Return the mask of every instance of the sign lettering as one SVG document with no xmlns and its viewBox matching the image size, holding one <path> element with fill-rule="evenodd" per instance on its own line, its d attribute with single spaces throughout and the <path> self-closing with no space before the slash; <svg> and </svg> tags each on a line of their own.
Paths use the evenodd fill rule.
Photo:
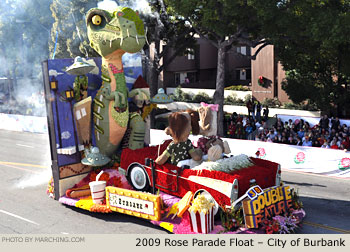
<svg viewBox="0 0 350 252">
<path fill-rule="evenodd" d="M 250 199 L 246 199 L 242 202 L 245 220 L 246 226 L 248 228 L 258 228 L 259 224 L 266 218 L 272 217 L 278 215 L 288 212 L 288 209 L 292 207 L 291 195 L 289 190 L 289 186 L 282 186 L 278 187 L 274 187 L 266 189 L 258 195 L 255 192 L 256 188 L 253 187 L 248 190 L 247 194 Z M 253 197 L 249 197 L 255 193 L 256 195 Z M 250 193 L 253 189 L 254 193 Z"/>
<path fill-rule="evenodd" d="M 156 220 L 160 220 L 160 212 L 161 208 L 160 203 L 160 196 L 147 193 L 140 192 L 114 187 L 106 187 L 106 199 L 107 207 L 114 211 L 131 215 L 147 219 Z"/>
</svg>

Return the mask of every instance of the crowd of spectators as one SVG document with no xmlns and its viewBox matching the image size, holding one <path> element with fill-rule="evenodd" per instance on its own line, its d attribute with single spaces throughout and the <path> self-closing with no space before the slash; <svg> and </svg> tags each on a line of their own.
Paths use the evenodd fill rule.
<svg viewBox="0 0 350 252">
<path fill-rule="evenodd" d="M 248 139 L 252 140 L 303 146 L 307 146 L 346 150 L 350 150 L 350 128 L 345 124 L 342 125 L 338 117 L 330 118 L 326 115 L 322 116 L 319 123 L 311 126 L 308 122 L 302 119 L 283 121 L 279 118 L 277 118 L 276 124 L 268 126 L 266 122 L 268 118 L 267 115 L 262 117 L 258 120 L 258 116 L 250 114 L 246 116 L 239 115 L 234 112 L 226 123 L 227 137 L 239 139 Z M 251 134 L 253 132 L 256 134 Z"/>
<path fill-rule="evenodd" d="M 303 146 L 308 146 L 326 148 L 346 150 L 350 150 L 350 142 L 349 138 L 350 134 L 349 127 L 345 124 L 341 124 L 339 118 L 337 117 L 329 119 L 327 115 L 324 115 L 320 120 L 318 124 L 314 124 L 311 128 L 310 124 L 302 119 L 298 119 L 294 120 L 290 119 L 284 122 L 279 118 L 273 127 L 269 129 L 259 129 L 255 139 L 256 140 L 279 143 Z"/>
<path fill-rule="evenodd" d="M 240 115 L 235 112 L 228 118 L 225 117 L 225 124 L 224 122 L 225 127 L 226 137 L 238 139 L 248 139 L 252 132 L 261 127 L 266 127 L 265 123 L 268 119 L 269 110 L 268 106 L 263 107 L 259 101 L 255 100 L 248 100 L 246 105 L 248 110 L 248 116 L 244 116 Z"/>
</svg>

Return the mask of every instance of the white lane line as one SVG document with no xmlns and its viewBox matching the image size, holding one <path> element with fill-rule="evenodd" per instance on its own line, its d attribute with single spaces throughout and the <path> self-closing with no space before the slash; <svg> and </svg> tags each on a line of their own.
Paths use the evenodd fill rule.
<svg viewBox="0 0 350 252">
<path fill-rule="evenodd" d="M 34 148 L 35 147 L 27 145 L 19 144 L 17 143 L 16 145 L 18 146 L 30 148 Z"/>
<path fill-rule="evenodd" d="M 11 216 L 25 221 L 31 223 L 35 225 L 39 225 L 39 224 L 35 222 L 30 220 L 17 215 L 11 213 L 3 210 L 0 210 L 0 212 Z"/>
</svg>

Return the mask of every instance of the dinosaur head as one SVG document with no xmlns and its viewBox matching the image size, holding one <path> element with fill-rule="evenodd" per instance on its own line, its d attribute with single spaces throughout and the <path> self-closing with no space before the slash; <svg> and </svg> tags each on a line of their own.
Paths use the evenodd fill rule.
<svg viewBox="0 0 350 252">
<path fill-rule="evenodd" d="M 90 41 L 90 46 L 103 57 L 110 55 L 117 51 L 132 53 L 140 51 L 144 45 L 145 39 L 144 25 L 138 14 L 138 13 L 127 7 L 119 7 L 113 12 L 95 8 L 90 10 L 87 14 L 86 23 L 87 23 L 88 37 Z"/>
</svg>

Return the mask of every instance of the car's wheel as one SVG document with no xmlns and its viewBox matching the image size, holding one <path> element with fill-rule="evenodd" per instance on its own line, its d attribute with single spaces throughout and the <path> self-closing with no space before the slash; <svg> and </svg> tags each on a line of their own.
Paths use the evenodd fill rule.
<svg viewBox="0 0 350 252">
<path fill-rule="evenodd" d="M 135 165 L 129 168 L 129 180 L 134 189 L 140 191 L 148 191 L 150 185 L 149 182 L 148 177 L 143 167 L 142 167 L 138 165 Z"/>
</svg>

